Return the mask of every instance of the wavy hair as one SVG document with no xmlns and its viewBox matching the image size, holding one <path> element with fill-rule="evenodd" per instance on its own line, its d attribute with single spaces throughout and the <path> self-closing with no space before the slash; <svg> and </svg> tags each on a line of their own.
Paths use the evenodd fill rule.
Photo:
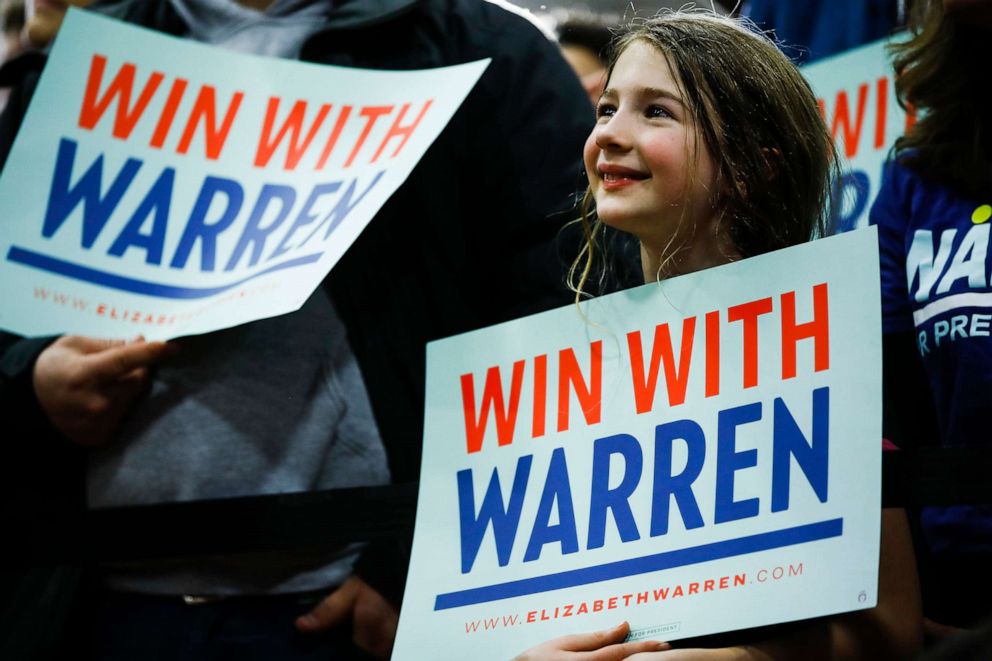
<svg viewBox="0 0 992 661">
<path fill-rule="evenodd" d="M 890 45 L 894 60 L 896 94 L 901 107 L 919 112 L 919 118 L 906 134 L 897 140 L 895 147 L 897 158 L 926 178 L 939 181 L 969 195 L 987 194 L 992 176 L 989 150 L 992 146 L 989 123 L 992 112 L 989 68 L 981 65 L 987 58 L 985 51 L 989 35 L 959 23 L 945 14 L 941 0 L 921 0 L 913 4 L 909 17 L 910 40 Z"/>
<path fill-rule="evenodd" d="M 609 62 L 608 77 L 624 50 L 637 41 L 655 46 L 674 73 L 680 93 L 702 141 L 717 166 L 717 181 L 713 202 L 720 226 L 725 222 L 734 246 L 743 258 L 804 242 L 823 233 L 829 216 L 831 191 L 838 163 L 832 137 L 824 123 L 811 88 L 792 62 L 765 36 L 737 20 L 703 11 L 666 12 L 631 24 L 614 42 Z M 586 242 L 570 273 L 570 285 L 580 297 L 602 251 L 596 244 L 604 229 L 595 214 L 593 197 L 587 190 L 579 209 Z M 670 244 L 668 252 L 677 252 L 680 246 Z M 696 155 L 688 154 L 687 162 L 694 162 Z"/>
</svg>

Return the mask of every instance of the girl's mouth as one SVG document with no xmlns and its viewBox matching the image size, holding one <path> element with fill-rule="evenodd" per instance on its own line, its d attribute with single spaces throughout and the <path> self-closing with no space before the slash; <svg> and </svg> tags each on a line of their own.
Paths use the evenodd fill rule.
<svg viewBox="0 0 992 661">
<path fill-rule="evenodd" d="M 635 169 L 614 164 L 605 163 L 599 166 L 599 174 L 603 182 L 604 188 L 608 190 L 633 184 L 639 181 L 649 178 L 648 174 Z"/>
<path fill-rule="evenodd" d="M 631 169 L 613 166 L 601 168 L 600 173 L 604 190 L 614 190 L 631 185 L 648 178 L 648 175 Z"/>
</svg>

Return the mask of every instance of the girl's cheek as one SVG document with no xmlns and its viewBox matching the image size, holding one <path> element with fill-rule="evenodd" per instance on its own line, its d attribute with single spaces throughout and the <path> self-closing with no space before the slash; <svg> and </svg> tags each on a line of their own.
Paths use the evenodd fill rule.
<svg viewBox="0 0 992 661">
<path fill-rule="evenodd" d="M 653 169 L 657 168 L 662 169 L 684 165 L 687 161 L 685 152 L 686 147 L 681 139 L 671 136 L 665 135 L 642 141 L 641 146 L 641 155 L 647 166 Z"/>
<path fill-rule="evenodd" d="M 584 163 L 588 180 L 591 184 L 595 175 L 599 154 L 599 148 L 596 142 L 595 129 L 588 137 L 583 150 Z"/>
</svg>

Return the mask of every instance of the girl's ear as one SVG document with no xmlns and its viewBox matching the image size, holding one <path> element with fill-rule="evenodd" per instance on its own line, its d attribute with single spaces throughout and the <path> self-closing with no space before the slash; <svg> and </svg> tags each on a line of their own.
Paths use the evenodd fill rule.
<svg viewBox="0 0 992 661">
<path fill-rule="evenodd" d="M 782 152 L 777 148 L 762 148 L 761 151 L 763 156 L 766 181 L 771 182 L 775 180 L 784 166 L 784 162 Z"/>
<path fill-rule="evenodd" d="M 773 182 L 777 178 L 784 167 L 784 161 L 781 150 L 777 148 L 761 148 L 762 160 L 762 167 L 765 182 L 769 183 Z M 747 180 L 739 174 L 734 177 L 734 183 L 741 197 L 745 201 L 749 199 L 749 193 Z"/>
</svg>

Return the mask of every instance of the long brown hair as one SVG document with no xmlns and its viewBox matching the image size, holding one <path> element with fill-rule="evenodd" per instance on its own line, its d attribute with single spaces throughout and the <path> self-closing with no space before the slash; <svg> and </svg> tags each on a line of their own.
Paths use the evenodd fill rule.
<svg viewBox="0 0 992 661">
<path fill-rule="evenodd" d="M 992 138 L 988 119 L 992 111 L 992 77 L 984 63 L 989 59 L 985 51 L 990 37 L 945 15 L 941 0 L 921 0 L 913 4 L 909 16 L 910 40 L 893 45 L 897 97 L 902 107 L 912 106 L 919 113 L 919 119 L 904 136 L 896 141 L 897 158 L 925 177 L 945 183 L 966 194 L 980 195 L 989 193 Z"/>
<path fill-rule="evenodd" d="M 838 164 L 832 138 L 821 117 L 811 88 L 796 68 L 765 35 L 754 32 L 740 22 L 706 12 L 669 12 L 632 24 L 616 41 L 610 57 L 609 76 L 622 52 L 635 41 L 652 45 L 666 58 L 681 87 L 680 92 L 708 152 L 717 164 L 717 192 L 713 203 L 721 223 L 729 223 L 727 229 L 736 249 L 744 258 L 800 243 L 822 234 L 829 214 L 831 185 Z M 595 215 L 591 194 L 587 191 L 580 210 L 587 241 L 572 271 L 573 288 L 580 293 L 597 261 L 597 239 L 603 229 Z"/>
</svg>

